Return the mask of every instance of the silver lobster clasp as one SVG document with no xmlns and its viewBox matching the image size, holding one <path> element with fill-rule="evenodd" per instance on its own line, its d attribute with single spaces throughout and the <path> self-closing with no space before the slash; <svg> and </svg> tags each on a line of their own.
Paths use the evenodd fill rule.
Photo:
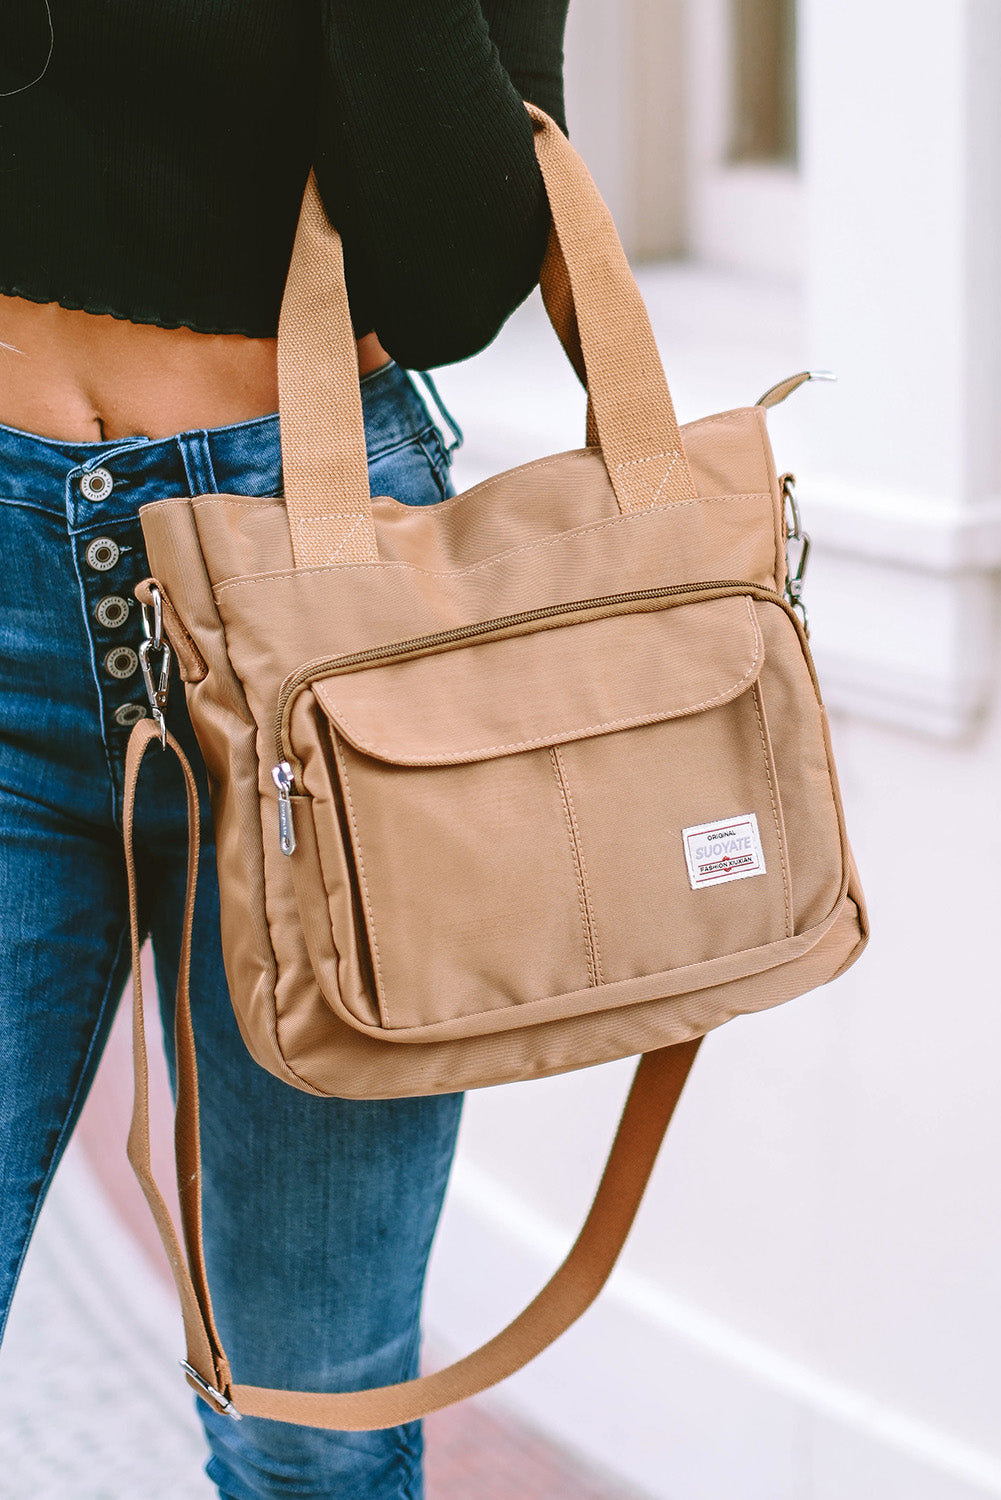
<svg viewBox="0 0 1001 1500">
<path fill-rule="evenodd" d="M 805 633 L 809 636 L 809 628 L 806 607 L 802 596 L 804 579 L 810 551 L 810 537 L 803 529 L 797 499 L 794 475 L 784 474 L 781 481 L 784 509 L 784 520 L 786 568 L 785 597 L 791 606 L 800 615 Z"/>
<path fill-rule="evenodd" d="M 163 711 L 167 704 L 169 692 L 169 680 L 172 657 L 170 645 L 163 633 L 162 595 L 156 585 L 151 585 L 152 621 L 148 604 L 140 603 L 145 638 L 139 648 L 140 665 L 153 719 L 159 729 L 162 748 L 166 748 L 167 727 Z M 154 652 L 161 652 L 158 679 L 154 680 L 154 669 L 151 659 Z"/>
</svg>

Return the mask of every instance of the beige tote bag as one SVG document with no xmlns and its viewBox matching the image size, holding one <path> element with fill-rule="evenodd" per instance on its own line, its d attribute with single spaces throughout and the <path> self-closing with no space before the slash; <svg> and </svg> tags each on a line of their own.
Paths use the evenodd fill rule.
<svg viewBox="0 0 1001 1500">
<path fill-rule="evenodd" d="M 201 1246 L 195 1059 L 187 991 L 187 958 L 197 852 L 197 803 L 186 763 L 192 841 L 188 913 L 178 1004 L 178 1155 L 185 1256 L 151 1176 L 135 904 L 136 1109 L 129 1149 L 168 1249 L 184 1307 L 188 1380 L 218 1409 L 346 1430 L 396 1425 L 483 1389 L 525 1363 L 577 1318 L 607 1279 L 634 1215 L 700 1036 L 733 1016 L 781 1003 L 839 975 L 863 950 L 866 920 L 845 829 L 824 711 L 802 624 L 788 598 L 784 502 L 760 406 L 709 416 L 680 431 L 645 310 L 608 213 L 584 166 L 553 122 L 529 105 L 554 224 L 541 281 L 551 319 L 589 392 L 588 446 L 509 470 L 435 507 L 413 508 L 369 493 L 358 375 L 338 239 L 309 180 L 282 309 L 278 352 L 285 498 L 216 495 L 154 502 L 140 512 L 154 576 L 138 589 L 152 622 L 142 661 L 155 707 L 165 701 L 169 649 L 177 659 L 212 791 L 226 973 L 241 1031 L 255 1059 L 289 1084 L 316 1094 L 371 1098 L 451 1091 L 549 1075 L 639 1053 L 643 1056 L 592 1211 L 568 1259 L 529 1309 L 488 1345 L 449 1369 L 383 1390 L 329 1394 L 265 1390 L 234 1382 L 214 1323 Z M 128 843 L 138 768 L 161 726 L 142 720 L 129 743 Z"/>
</svg>

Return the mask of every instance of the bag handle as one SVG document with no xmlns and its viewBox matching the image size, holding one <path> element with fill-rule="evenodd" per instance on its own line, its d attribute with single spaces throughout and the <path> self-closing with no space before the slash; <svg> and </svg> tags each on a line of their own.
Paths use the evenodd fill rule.
<svg viewBox="0 0 1001 1500">
<path fill-rule="evenodd" d="M 551 207 L 553 227 L 540 276 L 544 299 L 553 325 L 589 393 L 589 440 L 599 444 L 620 510 L 626 513 L 696 496 L 673 405 L 649 319 L 608 210 L 581 158 L 546 113 L 529 104 L 536 154 Z M 345 286 L 340 236 L 326 218 L 313 172 L 305 190 L 279 322 L 278 365 L 285 495 L 296 567 L 378 561 L 367 468 L 356 352 Z"/>
<path fill-rule="evenodd" d="M 535 105 L 525 104 L 535 126 L 535 147 L 552 213 L 552 228 L 540 276 L 542 295 L 551 322 L 572 364 L 589 391 L 588 442 L 597 437 L 621 512 L 625 513 L 696 496 L 668 384 L 646 309 L 610 213 L 585 163 L 550 117 Z"/>
<path fill-rule="evenodd" d="M 136 871 L 133 844 L 135 793 L 143 758 L 152 744 L 160 745 L 160 730 L 147 718 L 134 727 L 127 748 L 123 825 L 128 882 L 133 975 L 134 1110 L 129 1136 L 129 1158 L 144 1192 L 166 1250 L 181 1303 L 187 1350 L 184 1365 L 190 1385 L 219 1411 L 339 1430 L 367 1430 L 403 1424 L 483 1391 L 524 1366 L 568 1328 L 596 1298 L 614 1266 L 638 1208 L 664 1136 L 700 1042 L 699 1038 L 646 1054 L 640 1060 L 597 1192 L 578 1238 L 563 1263 L 531 1304 L 492 1340 L 445 1369 L 396 1385 L 345 1393 L 300 1392 L 234 1384 L 213 1316 L 202 1242 L 197 1066 L 189 996 L 191 944 L 199 850 L 198 797 L 191 766 L 173 734 L 165 740 L 180 762 L 186 789 L 189 839 L 186 895 L 176 1003 L 177 1093 L 175 1132 L 181 1221 L 188 1258 L 183 1254 L 167 1205 L 153 1177 L 150 1150 L 149 1089 L 144 1025 Z"/>
</svg>

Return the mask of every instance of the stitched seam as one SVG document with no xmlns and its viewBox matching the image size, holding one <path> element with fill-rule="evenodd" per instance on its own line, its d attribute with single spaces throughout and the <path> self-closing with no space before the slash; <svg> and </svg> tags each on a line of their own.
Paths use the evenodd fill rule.
<svg viewBox="0 0 1001 1500">
<path fill-rule="evenodd" d="M 673 474 L 675 468 L 682 455 L 676 453 L 671 457 L 671 461 L 666 467 L 661 481 L 650 502 L 648 502 L 648 508 L 653 508 L 660 496 L 669 479 Z M 694 483 L 690 478 L 691 487 L 694 489 Z"/>
<path fill-rule="evenodd" d="M 448 506 L 450 511 L 457 510 L 462 502 L 487 486 L 507 477 L 518 469 L 489 478 L 456 495 L 451 496 L 440 504 Z M 574 450 L 542 460 L 532 461 L 518 467 L 541 469 L 563 462 L 568 458 L 584 455 L 593 450 L 585 449 Z M 236 505 L 247 503 L 220 494 L 198 498 L 189 502 L 193 507 L 214 502 Z M 404 447 L 413 442 L 419 442 L 421 437 L 436 430 L 432 427 L 399 446 Z M 285 496 L 263 496 L 257 498 L 263 502 L 267 501 L 285 503 Z M 158 506 L 178 503 L 179 496 L 148 504 Z M 386 456 L 381 449 L 378 454 L 370 457 L 372 462 L 378 457 Z M 397 450 L 390 448 L 389 453 Z"/>
<path fill-rule="evenodd" d="M 755 411 L 755 407 L 744 407 L 740 408 L 733 408 L 725 412 L 714 414 L 708 417 L 697 419 L 690 423 L 683 424 L 680 430 L 685 431 L 690 427 L 694 428 L 732 422 L 734 417 L 743 416 L 747 413 Z"/>
<path fill-rule="evenodd" d="M 196 503 L 187 497 L 173 496 L 157 501 L 146 502 L 140 509 L 157 509 L 167 507 L 188 507 Z M 221 495 L 207 498 L 218 500 L 226 498 Z M 197 503 L 205 503 L 201 498 Z"/>
<path fill-rule="evenodd" d="M 201 681 L 208 672 L 208 666 L 194 639 L 168 598 L 163 596 L 164 613 L 166 620 L 169 634 L 172 627 L 191 654 L 197 658 L 199 672 L 203 669 Z M 177 648 L 175 643 L 175 652 Z"/>
<path fill-rule="evenodd" d="M 193 638 L 174 608 L 169 605 L 163 610 L 168 620 L 174 627 L 184 644 L 195 654 L 199 657 L 200 662 L 204 665 L 204 659 Z"/>
<path fill-rule="evenodd" d="M 679 455 L 677 450 L 668 450 L 643 457 L 619 462 L 615 467 L 617 471 L 625 468 L 653 462 L 661 458 L 671 458 L 673 463 L 677 462 Z"/>
<path fill-rule="evenodd" d="M 624 523 L 636 524 L 643 518 L 694 505 L 712 504 L 764 497 L 774 501 L 769 490 L 736 492 L 718 496 L 696 497 L 633 513 L 627 516 L 619 514 L 604 521 L 558 533 L 541 541 L 526 544 L 464 568 L 450 569 L 430 569 L 406 562 L 365 562 L 341 564 L 335 571 L 341 572 L 345 567 L 361 568 L 401 569 L 428 577 L 459 578 L 471 575 L 526 552 L 538 551 L 565 542 L 569 537 L 590 536 Z M 284 577 L 293 577 L 304 570 L 285 569 L 224 581 L 213 587 L 216 596 L 227 590 L 273 582 Z M 307 570 L 311 575 L 334 570 L 324 564 Z"/>
<path fill-rule="evenodd" d="M 539 551 L 562 542 L 570 536 L 593 535 L 639 517 L 696 504 L 713 503 L 741 498 L 771 497 L 768 491 L 738 492 L 726 496 L 696 497 L 689 500 L 673 502 L 666 506 L 634 513 L 629 517 L 618 514 L 601 522 L 559 533 L 540 541 L 526 544 L 464 568 L 445 570 L 426 569 L 406 562 L 362 563 L 346 566 L 404 569 L 431 577 L 464 577 L 489 568 L 495 564 L 528 552 Z M 225 581 L 217 586 L 218 591 L 272 580 L 284 576 L 293 576 L 296 570 L 288 569 L 275 573 L 256 575 L 250 578 Z M 309 571 L 318 573 L 326 570 L 322 565 Z"/>
<path fill-rule="evenodd" d="M 601 973 L 592 913 L 578 830 L 565 774 L 565 768 L 557 747 L 551 747 L 550 755 L 562 801 L 571 849 L 571 855 L 577 881 L 579 909 L 583 928 L 589 981 L 595 987 L 601 984 Z"/>
<path fill-rule="evenodd" d="M 670 461 L 665 468 L 661 481 L 653 495 L 643 508 L 652 510 L 673 471 L 682 455 L 676 450 L 671 450 L 642 458 L 624 461 L 616 465 L 616 471 L 652 462 L 658 459 L 669 458 Z"/>
<path fill-rule="evenodd" d="M 440 440 L 435 434 L 428 432 L 426 442 L 424 436 L 416 440 L 417 444 L 424 456 L 429 468 L 440 497 L 437 505 L 448 499 L 448 485 L 450 461 L 441 445 Z"/>
<path fill-rule="evenodd" d="M 751 664 L 741 679 L 716 695 L 699 703 L 660 713 L 651 718 L 645 715 L 629 717 L 557 732 L 565 740 L 581 739 L 607 731 L 664 721 L 702 711 L 722 704 L 738 696 L 741 690 L 760 668 L 760 634 L 751 610 L 750 600 L 745 600 L 755 633 L 755 651 Z M 398 762 L 404 764 L 450 764 L 455 756 L 468 757 L 473 756 L 482 757 L 543 747 L 551 741 L 552 735 L 543 735 L 530 740 L 486 747 L 473 746 L 463 750 L 449 752 L 450 759 L 444 762 L 440 759 Z M 357 748 L 372 755 L 378 755 L 377 748 L 359 734 L 354 725 L 339 708 L 335 708 L 336 720 Z M 317 692 L 320 702 L 325 706 L 325 695 Z"/>
<path fill-rule="evenodd" d="M 461 503 L 487 487 L 495 484 L 523 468 L 544 469 L 564 462 L 569 458 L 581 457 L 591 453 L 593 449 L 583 448 L 569 451 L 540 460 L 530 461 L 511 470 L 492 476 L 467 490 L 449 498 L 447 502 L 450 510 L 458 509 Z M 169 497 L 163 500 L 147 502 L 152 506 L 157 506 L 184 503 L 199 505 L 221 500 L 225 503 L 232 503 L 229 496 L 222 494 L 189 500 L 185 497 Z M 258 497 L 263 500 L 270 499 L 279 499 L 283 497 Z"/>
<path fill-rule="evenodd" d="M 770 482 L 768 491 L 750 492 L 758 494 L 767 494 L 772 501 L 773 513 L 773 532 L 775 539 L 775 578 L 778 579 L 784 566 L 784 540 L 781 534 L 781 516 L 782 510 L 781 499 Z M 770 474 L 775 470 L 774 458 L 767 437 L 765 424 L 755 421 L 755 430 L 766 473 Z M 693 425 L 712 425 L 731 421 L 733 417 L 741 415 L 749 411 L 753 413 L 757 408 L 733 408 L 729 412 L 716 414 L 709 418 L 705 418 Z"/>
<path fill-rule="evenodd" d="M 740 681 L 714 697 L 695 704 L 668 711 L 656 712 L 654 716 L 642 715 L 557 731 L 558 743 L 591 737 L 603 732 L 665 721 L 718 706 L 736 696 L 756 670 L 759 664 L 756 659 Z M 400 764 L 448 764 L 456 757 L 487 757 L 543 747 L 553 742 L 553 735 L 547 734 L 528 740 L 484 747 L 474 746 L 448 752 L 448 760 L 435 759 L 427 760 L 401 761 Z M 372 743 L 363 739 L 343 712 L 337 708 L 336 720 L 347 733 L 355 747 L 378 757 L 378 750 Z"/>
<path fill-rule="evenodd" d="M 772 501 L 773 511 L 773 531 L 775 538 L 775 577 L 779 576 L 784 563 L 783 540 L 780 534 L 779 517 L 781 506 L 770 483 L 767 491 L 744 492 L 750 494 L 767 494 Z M 686 425 L 694 428 L 729 423 L 736 417 L 742 416 L 749 412 L 753 413 L 756 408 L 733 408 L 727 412 L 715 414 Z M 774 457 L 770 450 L 765 427 L 761 422 L 755 421 L 755 430 L 766 473 L 771 473 L 774 468 Z"/>
<path fill-rule="evenodd" d="M 782 874 L 785 914 L 785 928 L 787 938 L 793 935 L 791 919 L 789 884 L 784 845 L 781 832 L 763 722 L 758 700 L 758 691 L 756 685 L 752 692 L 768 785 L 774 825 L 779 852 Z"/>
<path fill-rule="evenodd" d="M 55 511 L 30 499 L 29 497 L 12 495 L 4 491 L 0 491 L 0 504 L 9 505 L 15 508 L 65 521 L 65 510 Z M 79 535 L 85 535 L 91 530 L 97 529 L 97 523 L 91 523 L 90 527 L 80 528 Z"/>
<path fill-rule="evenodd" d="M 213 495 L 194 500 L 190 503 L 193 510 L 208 505 L 225 505 L 231 508 L 263 509 L 268 506 L 284 510 L 286 505 L 282 496 L 264 496 L 249 498 L 239 498 L 220 495 Z M 158 504 L 171 502 L 155 502 Z"/>
<path fill-rule="evenodd" d="M 537 472 L 549 467 L 565 463 L 569 459 L 586 457 L 595 451 L 591 446 L 565 451 L 547 458 L 531 461 L 484 480 L 444 502 L 451 511 L 459 509 L 463 502 L 524 469 L 531 468 Z M 737 408 L 729 412 L 699 419 L 693 423 L 683 425 L 682 432 L 689 427 L 695 428 L 729 421 L 747 408 Z M 223 494 L 215 497 L 201 497 L 193 501 L 187 497 L 169 497 L 160 501 L 150 501 L 147 505 L 159 507 L 167 505 L 208 503 L 211 499 L 227 499 Z M 682 505 L 691 502 L 674 502 Z M 701 498 L 723 498 L 719 497 L 696 497 Z"/>
<path fill-rule="evenodd" d="M 466 499 L 483 492 L 524 469 L 531 468 L 538 470 L 565 463 L 567 459 L 579 458 L 589 454 L 594 450 L 586 448 L 568 450 L 541 460 L 529 461 L 512 469 L 493 475 L 452 497 L 446 503 L 451 511 L 457 510 Z"/>
<path fill-rule="evenodd" d="M 271 990 L 271 1003 L 264 1008 L 269 1038 L 281 1072 L 277 1075 L 288 1081 L 294 1080 L 296 1086 L 313 1096 L 321 1096 L 323 1091 L 300 1074 L 288 1062 L 279 1037 L 279 1017 L 276 992 L 279 968 L 266 895 L 267 887 L 266 872 L 268 861 L 265 846 L 264 817 L 263 813 L 264 801 L 259 786 L 256 799 L 257 816 L 251 823 L 252 835 L 250 848 L 256 866 L 255 871 L 262 896 L 261 906 L 266 944 L 267 980 Z M 261 750 L 261 734 L 249 709 L 246 685 L 227 653 L 226 662 L 238 690 L 232 697 L 234 707 L 242 722 L 255 727 L 256 756 L 259 764 L 265 763 Z M 176 505 L 177 500 L 154 502 L 158 505 Z"/>
<path fill-rule="evenodd" d="M 550 756 L 562 802 L 569 840 L 578 893 L 578 905 L 584 937 L 585 953 L 589 982 L 593 987 L 596 983 L 594 961 L 587 907 L 587 898 L 571 814 L 557 750 L 554 746 L 550 751 Z"/>
<path fill-rule="evenodd" d="M 584 858 L 583 846 L 564 762 L 559 747 L 553 747 L 553 752 L 559 765 L 565 796 L 566 807 L 570 817 L 582 882 L 593 955 L 593 965 L 596 985 L 602 985 L 602 970 L 594 909 L 589 889 Z"/>
<path fill-rule="evenodd" d="M 369 917 L 368 929 L 377 989 L 376 1002 L 385 1027 L 389 1028 L 392 1024 L 384 1002 L 385 988 L 382 976 L 379 950 L 375 924 L 375 913 L 366 877 L 359 829 L 354 810 L 346 764 L 341 747 L 335 735 L 331 737 L 341 774 L 341 781 L 349 817 L 354 837 L 354 855 L 360 883 Z"/>
<path fill-rule="evenodd" d="M 364 517 L 358 517 L 347 530 L 330 556 L 332 562 L 342 553 L 354 534 L 364 523 Z M 337 513 L 330 515 L 309 518 L 297 521 L 296 526 L 297 533 L 301 539 L 305 527 L 315 523 L 348 519 L 347 513 Z M 373 551 L 375 549 L 373 533 Z"/>
<path fill-rule="evenodd" d="M 450 498 L 448 504 L 453 511 L 466 499 L 480 493 L 522 471 L 529 468 L 538 471 L 573 459 L 587 458 L 595 452 L 593 444 L 584 447 L 573 449 L 539 460 L 529 461 L 510 470 L 491 476 L 457 495 Z M 748 408 L 736 408 L 729 411 L 679 425 L 679 435 L 690 429 L 695 429 L 715 423 L 726 422 L 748 410 Z M 603 463 L 603 455 L 599 445 L 598 451 Z M 641 460 L 624 461 L 628 463 L 647 461 Z"/>
<path fill-rule="evenodd" d="M 364 518 L 359 516 L 355 512 L 343 511 L 318 515 L 311 515 L 307 517 L 296 518 L 294 523 L 299 530 L 309 526 L 328 521 L 349 520 L 353 515 L 354 519 L 351 527 L 352 531 L 362 524 Z"/>
</svg>

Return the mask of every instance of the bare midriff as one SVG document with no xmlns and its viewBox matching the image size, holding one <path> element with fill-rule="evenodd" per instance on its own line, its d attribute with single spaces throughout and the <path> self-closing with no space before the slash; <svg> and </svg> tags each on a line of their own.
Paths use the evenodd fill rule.
<svg viewBox="0 0 1001 1500">
<path fill-rule="evenodd" d="M 139 435 L 157 439 L 182 431 L 228 425 L 274 412 L 278 409 L 277 340 L 232 334 L 206 334 L 185 328 L 167 329 L 0 294 L 0 423 L 42 436 L 69 442 L 101 441 Z M 374 333 L 357 340 L 359 373 L 365 375 L 389 360 Z"/>
</svg>

